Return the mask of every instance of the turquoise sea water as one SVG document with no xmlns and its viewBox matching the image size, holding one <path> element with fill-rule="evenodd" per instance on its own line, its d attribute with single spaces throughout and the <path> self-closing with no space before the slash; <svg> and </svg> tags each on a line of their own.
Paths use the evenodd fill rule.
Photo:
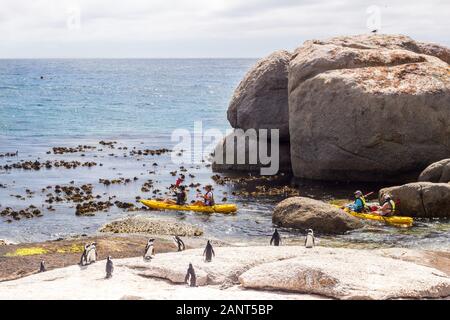
<svg viewBox="0 0 450 320">
<path fill-rule="evenodd" d="M 167 156 L 130 156 L 118 147 L 145 149 L 170 148 L 174 145 L 170 139 L 172 131 L 179 128 L 192 129 L 195 121 L 201 120 L 205 129 L 216 128 L 224 132 L 229 126 L 226 116 L 226 110 L 234 89 L 256 59 L 183 59 L 153 60 L 0 60 L 0 153 L 20 151 L 17 157 L 0 158 L 0 165 L 37 160 L 95 161 L 104 165 L 91 168 L 78 168 L 74 170 L 55 168 L 37 171 L 13 170 L 0 170 L 0 183 L 7 187 L 0 189 L 0 211 L 7 206 L 19 210 L 32 204 L 43 210 L 43 217 L 10 222 L 0 216 L 0 238 L 18 242 L 39 241 L 80 234 L 93 234 L 103 223 L 131 214 L 114 207 L 108 212 L 97 213 L 95 217 L 76 217 L 73 203 L 54 204 L 56 211 L 48 211 L 44 205 L 45 195 L 41 190 L 47 186 L 90 183 L 94 185 L 94 193 L 106 198 L 116 196 L 119 201 L 134 202 L 136 196 L 149 197 L 148 193 L 141 193 L 141 186 L 148 179 L 153 179 L 156 187 L 163 190 L 175 180 L 170 173 L 180 168 Z M 215 195 L 220 201 L 227 191 L 228 201 L 238 203 L 240 210 L 236 216 L 215 215 L 209 216 L 192 213 L 164 212 L 169 216 L 201 226 L 209 236 L 220 238 L 231 238 L 242 242 L 265 241 L 272 231 L 271 215 L 273 207 L 281 198 L 253 198 L 231 195 L 232 187 L 216 186 Z M 421 221 L 413 230 L 400 230 L 383 226 L 372 226 L 338 237 L 323 237 L 323 243 L 333 245 L 378 247 L 383 246 L 401 246 L 446 249 L 450 242 L 450 224 L 446 221 Z M 300 189 L 301 195 L 325 199 L 344 196 L 360 186 L 332 187 L 320 184 L 315 186 L 303 185 Z M 211 183 L 212 170 L 204 164 L 186 164 L 188 183 Z M 80 153 L 57 155 L 46 153 L 56 146 L 74 147 L 80 144 L 94 146 L 96 150 Z M 130 184 L 106 187 L 98 183 L 99 179 L 139 177 L 138 181 Z M 291 230 L 283 230 L 284 236 L 301 242 L 302 234 Z M 116 149 L 112 150 L 99 145 L 99 140 L 113 140 L 118 142 Z M 26 197 L 26 188 L 35 192 L 31 198 Z M 156 217 L 162 213 L 144 213 Z M 17 199 L 15 195 L 25 196 L 25 200 Z M 189 197 L 196 196 L 193 189 Z"/>
</svg>

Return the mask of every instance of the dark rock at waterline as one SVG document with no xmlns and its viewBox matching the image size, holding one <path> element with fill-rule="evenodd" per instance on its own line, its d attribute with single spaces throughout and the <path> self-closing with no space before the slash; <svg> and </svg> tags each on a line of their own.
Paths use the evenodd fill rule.
<svg viewBox="0 0 450 320">
<path fill-rule="evenodd" d="M 382 189 L 379 193 L 380 202 L 382 200 L 385 194 L 390 194 L 397 203 L 397 209 L 395 214 L 405 216 L 429 218 L 437 218 L 450 217 L 450 184 L 444 183 L 418 182 L 419 183 L 414 183 Z"/>
<path fill-rule="evenodd" d="M 419 177 L 419 182 L 424 182 L 445 183 L 450 182 L 450 159 L 445 159 L 438 162 L 434 163 L 429 166 L 423 171 Z"/>
<path fill-rule="evenodd" d="M 273 223 L 281 227 L 292 228 L 303 230 L 310 228 L 318 232 L 332 234 L 340 234 L 350 230 L 360 228 L 363 226 L 362 222 L 358 219 L 331 205 L 324 202 L 308 198 L 300 197 L 292 197 L 281 202 L 275 207 L 272 218 Z"/>
<path fill-rule="evenodd" d="M 242 138 L 242 134 L 236 132 L 225 137 L 221 143 L 215 148 L 212 163 L 212 168 L 214 172 L 240 171 L 249 172 L 260 172 L 261 168 L 270 166 L 271 165 L 263 164 L 259 155 L 258 138 L 250 136 L 243 147 L 240 147 L 235 136 Z M 291 173 L 290 152 L 290 144 L 282 141 L 279 145 L 279 156 L 277 160 L 279 161 L 278 170 L 275 174 L 280 172 L 287 173 Z M 233 152 L 229 154 L 230 161 L 227 160 L 227 143 L 234 138 L 235 140 Z M 266 156 L 271 152 L 271 143 L 268 139 L 268 145 L 266 151 L 262 154 Z M 242 161 L 238 161 L 238 153 L 241 158 L 242 156 Z M 255 157 L 256 161 L 252 162 L 251 159 Z M 274 158 L 276 157 L 268 156 Z"/>
</svg>

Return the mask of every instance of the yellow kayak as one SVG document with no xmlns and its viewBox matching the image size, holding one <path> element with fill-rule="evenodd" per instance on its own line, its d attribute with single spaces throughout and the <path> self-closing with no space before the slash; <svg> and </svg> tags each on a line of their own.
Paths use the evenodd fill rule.
<svg viewBox="0 0 450 320">
<path fill-rule="evenodd" d="M 180 211 L 191 211 L 207 213 L 216 213 L 231 214 L 235 213 L 238 209 L 236 205 L 232 204 L 223 204 L 211 206 L 206 206 L 184 205 L 179 205 L 166 203 L 162 201 L 152 200 L 141 200 L 140 202 L 146 206 L 153 209 L 158 209 Z"/>
<path fill-rule="evenodd" d="M 413 223 L 413 218 L 409 217 L 397 216 L 392 216 L 386 217 L 375 214 L 369 213 L 358 213 L 350 210 L 350 209 L 346 207 L 346 208 L 342 209 L 349 214 L 358 218 L 378 221 L 387 223 L 387 224 L 398 227 L 412 227 Z M 335 206 L 341 208 L 343 207 Z"/>
</svg>

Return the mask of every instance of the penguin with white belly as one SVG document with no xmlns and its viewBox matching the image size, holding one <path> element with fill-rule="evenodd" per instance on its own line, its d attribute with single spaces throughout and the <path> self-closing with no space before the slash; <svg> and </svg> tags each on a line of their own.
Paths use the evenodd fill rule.
<svg viewBox="0 0 450 320">
<path fill-rule="evenodd" d="M 155 239 L 149 239 L 144 252 L 144 256 L 143 257 L 145 261 L 150 261 L 153 257 L 155 255 L 154 244 Z"/>
<path fill-rule="evenodd" d="M 97 259 L 97 255 L 96 244 L 94 241 L 93 243 L 91 243 L 87 249 L 86 256 L 86 264 L 91 264 L 95 263 Z"/>
<path fill-rule="evenodd" d="M 312 229 L 308 229 L 307 232 L 307 234 L 305 240 L 305 248 L 314 248 L 315 244 L 315 239 L 314 234 Z"/>
</svg>

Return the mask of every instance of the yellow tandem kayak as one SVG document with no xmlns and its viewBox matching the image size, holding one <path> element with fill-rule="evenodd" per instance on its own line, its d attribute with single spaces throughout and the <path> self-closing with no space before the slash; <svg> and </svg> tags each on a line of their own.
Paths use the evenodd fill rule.
<svg viewBox="0 0 450 320">
<path fill-rule="evenodd" d="M 184 205 L 179 205 L 166 203 L 162 201 L 152 200 L 141 200 L 140 202 L 146 206 L 153 209 L 158 209 L 180 211 L 191 211 L 207 213 L 214 213 L 231 214 L 235 213 L 238 209 L 236 205 L 232 204 L 222 204 L 211 206 L 206 206 Z"/>
<path fill-rule="evenodd" d="M 386 217 L 375 214 L 367 213 L 359 213 L 352 211 L 348 208 L 344 208 L 343 210 L 349 214 L 353 216 L 358 218 L 378 221 L 386 223 L 393 226 L 400 227 L 412 227 L 414 221 L 413 218 L 409 217 L 397 216 L 392 216 Z M 341 208 L 343 207 L 335 206 Z"/>
</svg>

